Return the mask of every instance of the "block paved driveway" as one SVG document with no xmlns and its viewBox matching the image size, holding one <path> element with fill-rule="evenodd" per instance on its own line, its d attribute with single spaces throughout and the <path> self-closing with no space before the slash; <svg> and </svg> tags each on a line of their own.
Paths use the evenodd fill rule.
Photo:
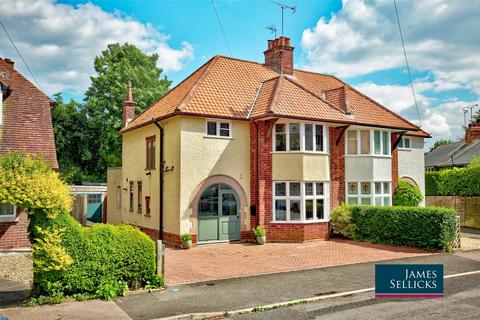
<svg viewBox="0 0 480 320">
<path fill-rule="evenodd" d="M 165 254 L 165 279 L 167 285 L 175 285 L 265 274 L 310 269 L 333 266 L 393 259 L 425 255 L 430 253 L 418 249 L 366 243 L 340 239 L 330 239 L 332 240 L 303 243 L 268 243 L 262 246 L 250 243 L 221 243 L 200 245 L 189 250 L 167 247 Z"/>
</svg>

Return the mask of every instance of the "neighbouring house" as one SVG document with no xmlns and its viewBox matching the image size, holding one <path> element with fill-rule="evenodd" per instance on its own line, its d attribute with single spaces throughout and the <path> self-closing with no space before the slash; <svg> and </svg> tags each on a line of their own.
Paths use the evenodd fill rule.
<svg viewBox="0 0 480 320">
<path fill-rule="evenodd" d="M 423 139 L 430 136 L 416 126 L 334 76 L 294 69 L 293 48 L 288 37 L 268 41 L 264 64 L 216 55 L 139 115 L 135 115 L 135 104 L 130 85 L 124 105 L 122 137 L 123 141 L 122 167 L 108 169 L 108 222 L 136 225 L 153 238 L 162 240 L 166 243 L 179 245 L 181 234 L 191 233 L 194 243 L 253 239 L 251 229 L 259 224 L 265 226 L 269 241 L 292 241 L 299 242 L 329 238 L 331 210 L 342 202 L 390 206 L 399 177 L 407 178 L 424 190 Z"/>
<path fill-rule="evenodd" d="M 4 154 L 10 151 L 17 151 L 42 156 L 54 169 L 58 169 L 54 137 L 50 112 L 55 103 L 14 68 L 14 62 L 8 58 L 0 59 L 0 84 L 1 88 L 0 101 L 0 154 Z M 25 211 L 10 204 L 4 203 L 0 205 L 0 250 L 15 250 L 28 248 L 30 244 L 27 232 L 28 218 Z"/>
<path fill-rule="evenodd" d="M 71 215 L 83 225 L 89 225 L 93 223 L 105 223 L 106 221 L 107 197 L 106 199 L 107 191 L 107 186 L 103 183 L 86 183 L 86 182 L 81 185 L 76 185 L 70 186 L 70 193 L 73 197 L 74 200 Z"/>
<path fill-rule="evenodd" d="M 465 131 L 465 138 L 462 140 L 437 146 L 436 148 L 425 154 L 425 167 L 426 171 L 438 171 L 444 169 L 455 167 L 464 167 L 469 163 L 471 159 L 480 155 L 480 123 L 470 123 Z"/>
</svg>

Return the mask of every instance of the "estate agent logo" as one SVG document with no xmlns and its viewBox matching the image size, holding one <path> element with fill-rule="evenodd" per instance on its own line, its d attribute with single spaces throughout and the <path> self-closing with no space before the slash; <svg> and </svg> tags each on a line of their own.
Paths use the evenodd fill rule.
<svg viewBox="0 0 480 320">
<path fill-rule="evenodd" d="M 375 267 L 375 298 L 430 298 L 443 297 L 443 265 L 439 264 L 377 264 Z"/>
</svg>

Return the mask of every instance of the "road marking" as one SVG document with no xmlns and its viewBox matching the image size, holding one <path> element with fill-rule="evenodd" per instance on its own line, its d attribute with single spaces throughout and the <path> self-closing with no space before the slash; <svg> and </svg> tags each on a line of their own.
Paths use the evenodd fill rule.
<svg viewBox="0 0 480 320">
<path fill-rule="evenodd" d="M 444 279 L 457 277 L 469 275 L 476 274 L 480 273 L 480 270 L 475 270 L 477 271 L 472 271 L 468 272 L 460 273 L 449 275 L 444 276 Z"/>
<path fill-rule="evenodd" d="M 229 311 L 220 312 L 198 313 L 185 314 L 161 318 L 155 319 L 157 320 L 164 319 L 162 320 L 199 319 L 219 318 L 219 316 L 247 314 L 248 313 L 258 312 L 258 310 L 265 311 L 282 307 L 287 307 L 306 303 L 319 301 L 337 297 L 347 296 L 350 295 L 367 292 L 374 291 L 374 287 L 367 288 L 344 292 L 308 298 L 293 300 L 260 306 Z M 444 279 L 466 276 L 480 273 L 480 270 L 472 271 L 454 274 L 444 276 Z"/>
</svg>

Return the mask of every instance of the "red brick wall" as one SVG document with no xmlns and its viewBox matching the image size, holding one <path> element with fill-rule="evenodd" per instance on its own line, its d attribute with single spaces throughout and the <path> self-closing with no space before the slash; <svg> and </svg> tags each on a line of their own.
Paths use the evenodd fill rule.
<svg viewBox="0 0 480 320">
<path fill-rule="evenodd" d="M 344 156 L 345 148 L 345 131 L 342 135 L 337 146 L 336 142 L 343 130 L 340 128 L 329 128 L 330 164 L 330 210 L 332 210 L 342 202 L 345 202 L 345 160 Z"/>
<path fill-rule="evenodd" d="M 329 233 L 329 223 L 324 222 L 318 223 L 297 224 L 287 223 L 270 223 L 273 219 L 272 196 L 272 157 L 271 153 L 272 147 L 272 136 L 270 128 L 272 124 L 266 121 L 258 121 L 258 138 L 255 124 L 251 122 L 250 132 L 251 162 L 250 160 L 251 170 L 251 194 L 252 204 L 256 203 L 257 196 L 256 189 L 256 179 L 258 179 L 259 189 L 257 208 L 257 216 L 251 218 L 251 222 L 252 228 L 256 226 L 257 220 L 259 225 L 263 225 L 267 230 L 267 239 L 270 241 L 277 241 L 300 242 L 319 239 L 328 239 Z M 250 240 L 255 239 L 250 231 L 243 231 L 241 235 L 242 240 Z M 258 175 L 256 172 L 257 140 L 259 145 L 258 152 L 259 161 L 258 166 Z M 341 160 L 343 163 L 343 156 Z M 342 186 L 344 184 L 342 179 Z"/>
<path fill-rule="evenodd" d="M 398 186 L 399 173 L 398 172 L 398 145 L 392 152 L 392 194 L 393 194 Z M 391 137 L 391 143 L 392 147 L 393 145 L 397 139 L 398 135 L 396 134 L 392 134 Z"/>
<path fill-rule="evenodd" d="M 22 249 L 30 247 L 30 243 L 27 230 L 29 222 L 27 213 L 24 211 L 19 209 L 17 212 L 18 216 L 17 221 L 11 222 L 0 222 L 0 250 Z"/>
</svg>

